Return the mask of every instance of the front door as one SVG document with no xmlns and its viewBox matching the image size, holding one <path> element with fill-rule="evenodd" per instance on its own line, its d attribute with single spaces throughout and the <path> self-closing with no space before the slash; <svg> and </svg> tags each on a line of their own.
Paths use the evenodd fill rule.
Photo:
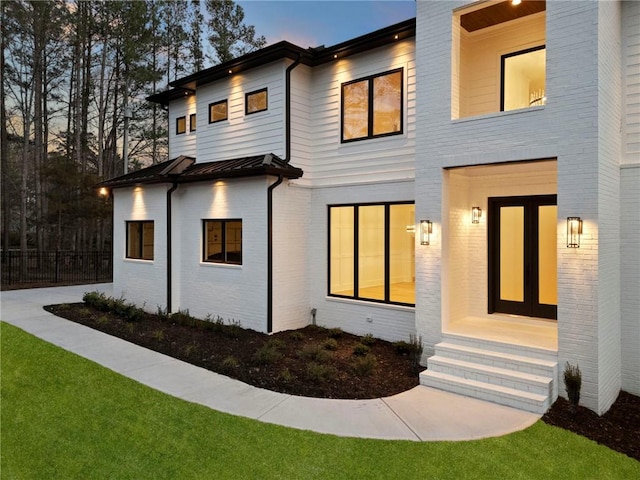
<svg viewBox="0 0 640 480">
<path fill-rule="evenodd" d="M 488 199 L 488 209 L 489 313 L 502 313 L 553 319 L 557 319 L 557 195 L 540 195 L 519 197 L 496 197 Z"/>
</svg>

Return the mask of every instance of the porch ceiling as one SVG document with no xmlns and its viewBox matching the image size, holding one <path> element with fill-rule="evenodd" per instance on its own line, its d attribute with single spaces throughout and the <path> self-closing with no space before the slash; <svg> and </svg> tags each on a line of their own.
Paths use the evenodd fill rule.
<svg viewBox="0 0 640 480">
<path fill-rule="evenodd" d="M 491 26 L 540 12 L 546 10 L 546 1 L 533 0 L 529 1 L 525 0 L 519 5 L 515 6 L 511 4 L 511 1 L 506 1 L 499 3 L 464 14 L 460 18 L 461 25 L 467 32 L 473 32 Z"/>
</svg>

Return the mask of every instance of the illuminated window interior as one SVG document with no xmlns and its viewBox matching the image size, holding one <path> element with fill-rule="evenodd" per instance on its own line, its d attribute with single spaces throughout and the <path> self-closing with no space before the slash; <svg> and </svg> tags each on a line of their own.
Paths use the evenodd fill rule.
<svg viewBox="0 0 640 480">
<path fill-rule="evenodd" d="M 265 88 L 260 90 L 248 93 L 245 96 L 245 114 L 251 114 L 268 110 L 268 104 L 267 89 Z"/>
<path fill-rule="evenodd" d="M 514 53 L 502 56 L 502 87 L 501 110 L 506 111 L 543 105 L 546 103 L 545 84 L 546 50 L 543 46 L 521 52 Z"/>
<path fill-rule="evenodd" d="M 390 204 L 331 206 L 329 212 L 330 245 L 329 249 L 330 295 L 382 302 L 415 305 L 415 216 L 413 203 L 392 203 Z"/>
<path fill-rule="evenodd" d="M 237 264 L 242 264 L 242 220 L 203 220 L 204 240 L 204 246 L 203 261 L 207 262 Z"/>
<path fill-rule="evenodd" d="M 176 134 L 182 134 L 186 133 L 186 119 L 185 115 L 180 117 L 176 118 Z"/>
<path fill-rule="evenodd" d="M 194 112 L 192 115 L 191 113 L 189 117 L 190 127 L 190 132 L 192 132 L 196 131 L 196 115 Z"/>
<path fill-rule="evenodd" d="M 127 244 L 126 257 L 134 259 L 154 260 L 154 221 L 128 221 L 126 224 Z"/>
<path fill-rule="evenodd" d="M 342 141 L 344 142 L 402 133 L 402 117 L 403 69 L 381 74 L 349 82 L 342 85 Z"/>
<path fill-rule="evenodd" d="M 226 99 L 221 101 L 216 102 L 209 105 L 209 123 L 213 123 L 225 120 L 228 118 L 228 102 Z"/>
</svg>

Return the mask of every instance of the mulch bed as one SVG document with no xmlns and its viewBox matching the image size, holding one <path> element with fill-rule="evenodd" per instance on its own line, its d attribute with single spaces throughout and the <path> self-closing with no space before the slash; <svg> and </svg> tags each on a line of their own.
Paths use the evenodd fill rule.
<svg viewBox="0 0 640 480">
<path fill-rule="evenodd" d="M 391 343 L 377 339 L 371 344 L 363 345 L 368 339 L 343 332 L 338 329 L 327 329 L 314 326 L 268 335 L 236 326 L 211 325 L 177 316 L 170 318 L 149 314 L 134 322 L 126 321 L 113 314 L 94 309 L 82 303 L 47 306 L 45 309 L 59 316 L 210 370 L 218 372 L 258 387 L 289 394 L 322 398 L 367 399 L 389 396 L 408 390 L 419 384 L 418 372 L 409 354 Z M 584 407 L 573 409 L 567 400 L 560 397 L 542 418 L 544 422 L 579 434 L 640 461 L 640 397 L 622 391 L 617 400 L 608 412 L 601 416 Z"/>
<path fill-rule="evenodd" d="M 222 325 L 177 317 L 169 319 L 153 314 L 146 314 L 139 320 L 132 322 L 126 321 L 111 313 L 102 312 L 80 303 L 48 306 L 44 309 L 59 316 L 104 332 L 145 347 L 262 388 L 284 393 L 310 397 L 352 399 L 368 399 L 389 396 L 411 389 L 419 384 L 418 369 L 414 368 L 409 355 L 399 350 L 391 343 L 376 338 L 371 345 L 362 345 L 363 338 L 334 329 L 327 329 L 314 326 L 268 335 L 236 326 Z"/>
</svg>

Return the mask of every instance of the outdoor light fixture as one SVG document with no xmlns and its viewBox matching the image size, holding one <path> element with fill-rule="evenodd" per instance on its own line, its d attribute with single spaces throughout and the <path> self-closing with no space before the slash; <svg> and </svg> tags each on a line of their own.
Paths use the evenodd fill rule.
<svg viewBox="0 0 640 480">
<path fill-rule="evenodd" d="M 472 207 L 472 224 L 479 224 L 480 220 L 480 218 L 482 215 L 482 211 L 480 207 L 476 206 Z"/>
<path fill-rule="evenodd" d="M 582 234 L 583 224 L 581 217 L 567 217 L 567 248 L 580 248 L 580 235 Z"/>
<path fill-rule="evenodd" d="M 98 192 L 100 196 L 106 197 L 108 194 L 109 193 L 107 188 L 103 187 L 101 187 Z"/>
<path fill-rule="evenodd" d="M 421 245 L 430 245 L 430 235 L 433 230 L 433 223 L 429 220 L 420 220 L 420 241 Z"/>
<path fill-rule="evenodd" d="M 512 0 L 512 5 L 516 6 L 520 4 L 521 2 L 521 0 Z"/>
</svg>

